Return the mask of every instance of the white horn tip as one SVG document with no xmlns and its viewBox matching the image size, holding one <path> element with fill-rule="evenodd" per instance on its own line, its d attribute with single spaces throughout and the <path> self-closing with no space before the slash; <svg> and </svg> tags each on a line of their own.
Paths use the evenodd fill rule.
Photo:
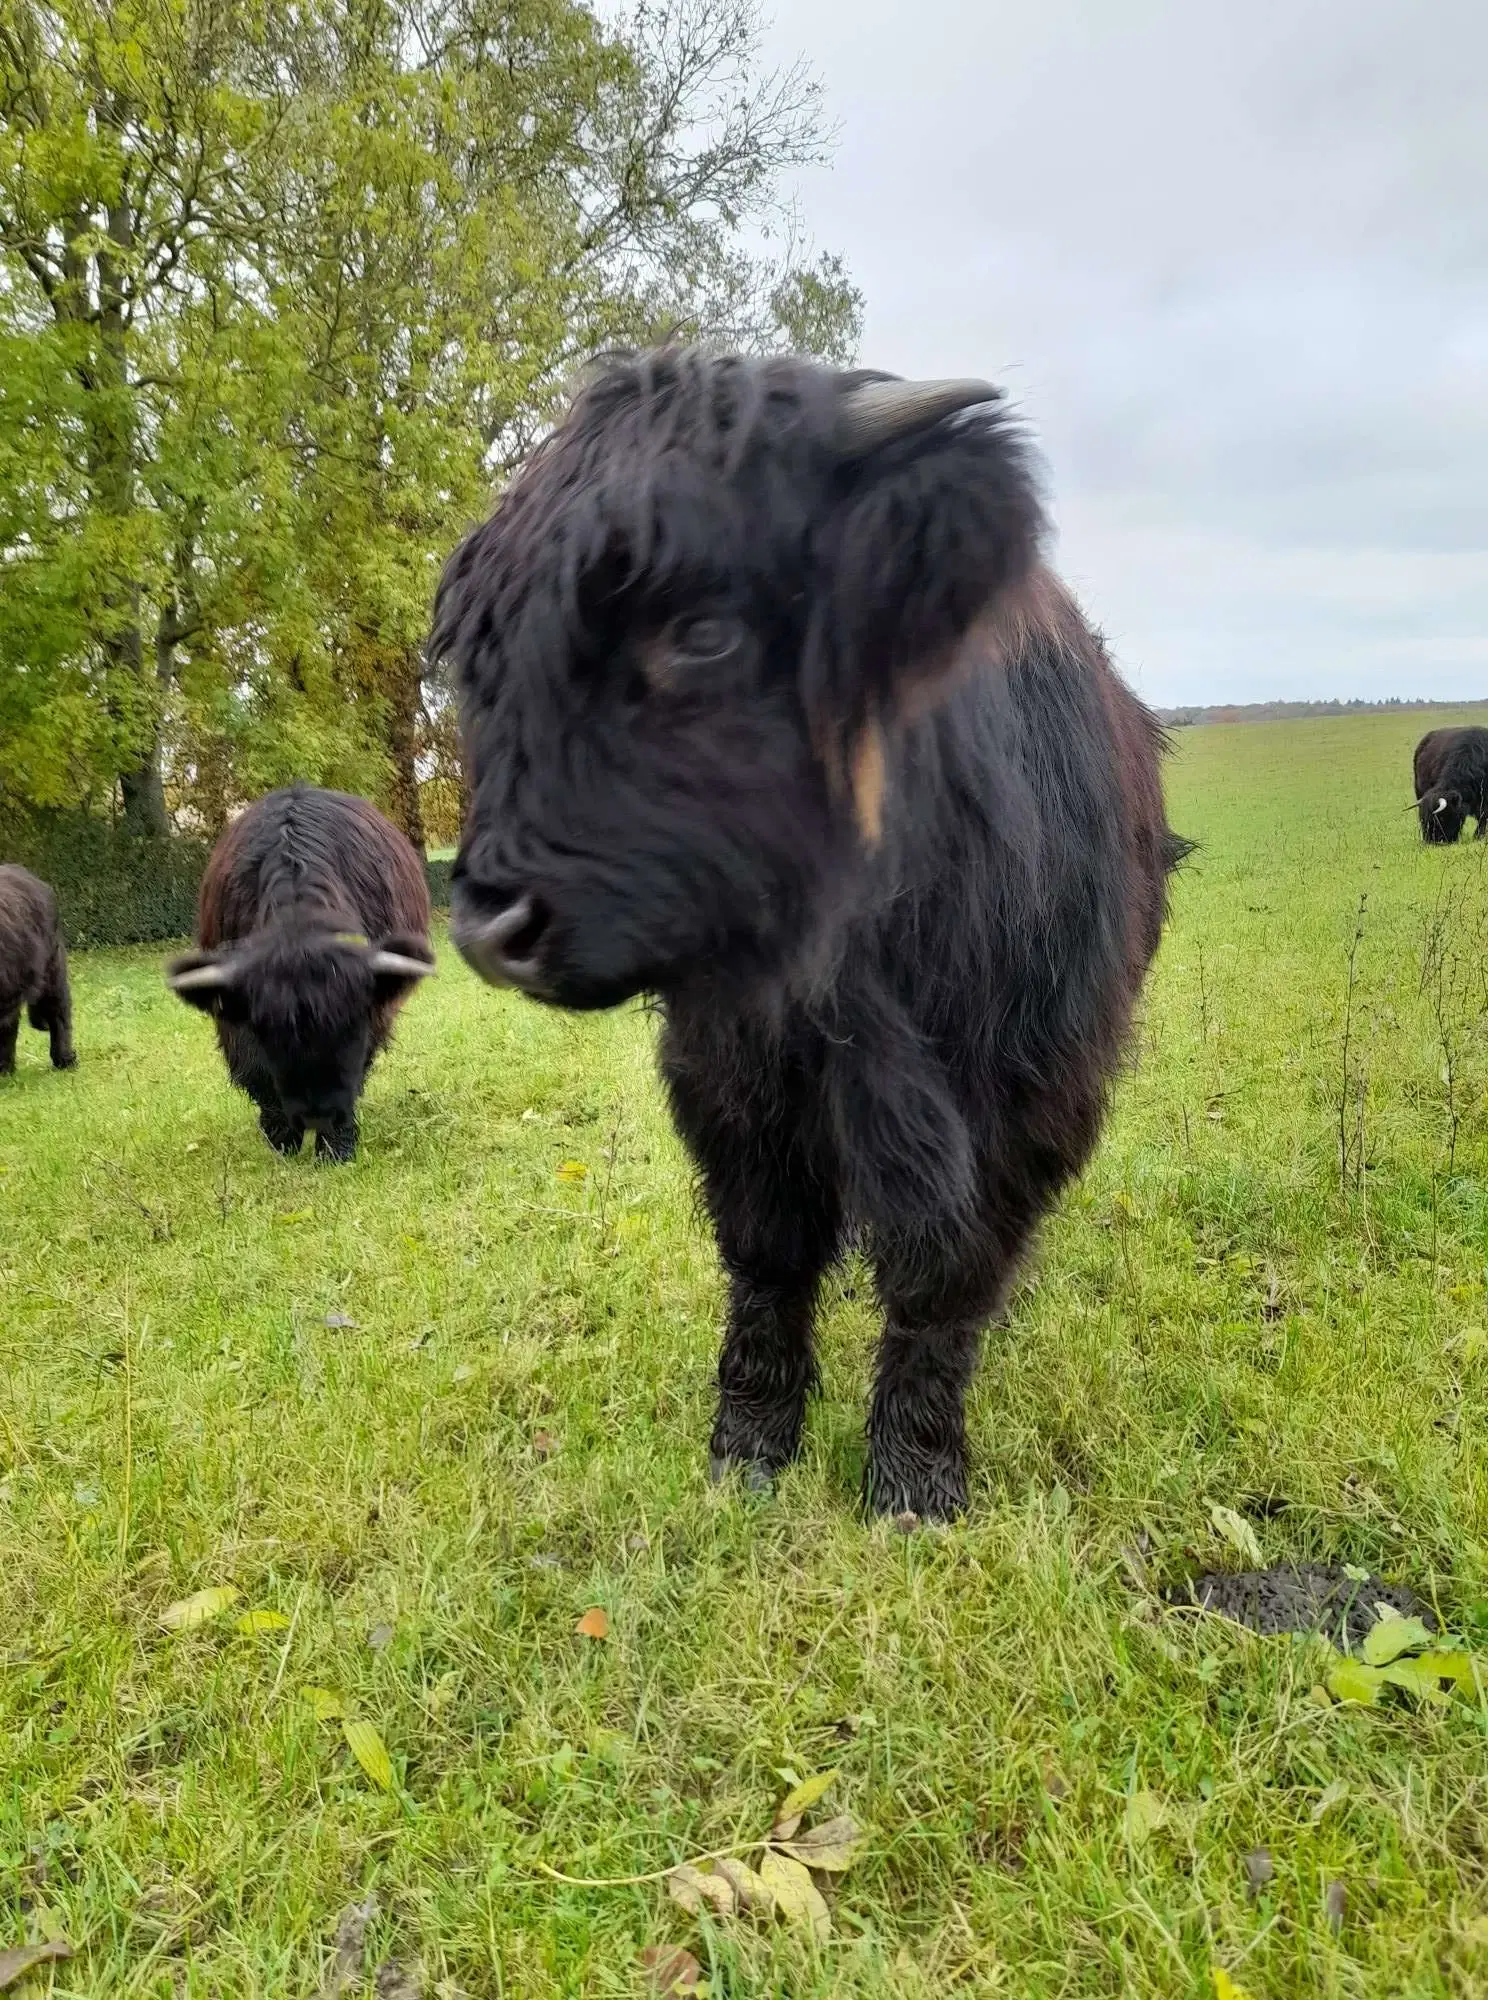
<svg viewBox="0 0 1488 2000">
<path fill-rule="evenodd" d="M 370 956 L 369 964 L 373 972 L 417 978 L 436 976 L 437 967 L 432 963 L 389 951 L 376 951 Z"/>
</svg>

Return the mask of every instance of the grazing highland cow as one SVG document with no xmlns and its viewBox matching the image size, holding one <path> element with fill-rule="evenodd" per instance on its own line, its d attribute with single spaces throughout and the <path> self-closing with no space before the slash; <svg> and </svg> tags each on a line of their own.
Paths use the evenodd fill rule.
<svg viewBox="0 0 1488 2000">
<path fill-rule="evenodd" d="M 48 885 L 18 865 L 0 865 L 0 1075 L 13 1074 L 21 1012 L 25 1008 L 32 1028 L 48 1034 L 51 1062 L 56 1069 L 70 1069 L 77 1063 L 71 1035 L 71 1003 L 65 952 L 54 894 Z"/>
<path fill-rule="evenodd" d="M 435 970 L 427 939 L 429 904 L 424 868 L 409 841 L 367 802 L 344 794 L 299 785 L 266 796 L 244 812 L 218 840 L 201 885 L 196 950 L 170 964 L 166 982 L 183 1000 L 212 1014 L 232 1081 L 255 1101 L 263 1135 L 282 1152 L 298 1152 L 308 1127 L 316 1130 L 316 1155 L 341 1162 L 354 1157 L 358 1136 L 356 1108 L 372 1061 L 388 1039 L 397 1010 L 417 982 Z"/>
<path fill-rule="evenodd" d="M 662 1002 L 662 1069 L 678 1126 L 697 1163 L 730 1287 L 712 1454 L 759 1483 L 796 1453 L 810 1384 L 817 1286 L 850 1235 L 871 1258 L 886 1319 L 869 1422 L 868 1497 L 878 1510 L 946 1518 L 966 1503 L 964 1400 L 983 1324 L 1000 1309 L 1039 1220 L 1093 1147 L 1143 976 L 1160 938 L 1168 871 L 1182 850 L 1164 822 L 1159 731 L 1038 555 L 1043 521 L 1024 443 L 985 383 L 915 384 L 794 362 L 713 359 L 673 349 L 605 367 L 445 569 L 434 642 L 459 669 L 473 798 L 455 874 L 454 937 L 477 971 L 562 1007 L 601 1008 L 646 991 Z"/>
<path fill-rule="evenodd" d="M 1430 843 L 1456 843 L 1468 816 L 1476 819 L 1475 839 L 1483 839 L 1488 831 L 1488 727 L 1443 727 L 1428 732 L 1417 745 L 1413 761 L 1414 788 L 1423 839 Z"/>
</svg>

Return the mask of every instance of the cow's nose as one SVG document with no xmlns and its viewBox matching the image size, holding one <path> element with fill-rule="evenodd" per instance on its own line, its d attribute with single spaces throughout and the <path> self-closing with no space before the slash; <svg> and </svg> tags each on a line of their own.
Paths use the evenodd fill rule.
<svg viewBox="0 0 1488 2000">
<path fill-rule="evenodd" d="M 451 935 L 462 956 L 490 984 L 515 986 L 531 992 L 543 986 L 542 950 L 549 924 L 549 910 L 540 897 L 525 892 L 508 900 L 465 881 L 456 885 L 452 895 Z"/>
</svg>

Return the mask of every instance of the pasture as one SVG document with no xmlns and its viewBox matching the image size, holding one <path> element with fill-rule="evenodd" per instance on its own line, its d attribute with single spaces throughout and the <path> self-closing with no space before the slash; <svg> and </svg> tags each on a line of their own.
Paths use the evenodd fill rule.
<svg viewBox="0 0 1488 2000">
<path fill-rule="evenodd" d="M 860 1269 L 833 1283 L 804 1457 L 763 1500 L 705 1479 L 721 1284 L 653 1078 L 646 1013 L 567 1019 L 481 988 L 447 947 L 370 1082 L 361 1158 L 342 1170 L 274 1157 L 226 1079 L 208 1026 L 165 993 L 158 950 L 75 957 L 78 1070 L 54 1076 L 29 1030 L 0 1106 L 0 1941 L 65 1936 L 75 1955 L 40 1967 L 35 1990 L 60 1995 L 629 1995 L 647 1992 L 646 1947 L 685 1946 L 718 1997 L 1212 1994 L 1216 1967 L 1249 1996 L 1435 1996 L 1488 1990 L 1488 1708 L 1321 1705 L 1322 1649 L 1168 1607 L 1165 1593 L 1196 1571 L 1245 1565 L 1210 1510 L 1234 1509 L 1268 1561 L 1351 1562 L 1414 1585 L 1449 1628 L 1488 1654 L 1488 993 L 1488 847 L 1425 850 L 1404 804 L 1419 716 L 1196 729 L 1181 736 L 1168 774 L 1173 824 L 1203 845 L 1180 879 L 1130 1075 L 1094 1168 L 1064 1202 L 1006 1327 L 990 1335 L 972 1406 L 974 1510 L 952 1531 L 904 1535 L 856 1510 L 873 1309 Z M 628 1877 L 762 1837 L 789 1777 L 837 1768 L 827 1806 L 857 1818 L 865 1841 L 832 1893 L 832 1931 L 686 1915 L 656 1882 L 582 1889 L 549 1876 Z M 393 1760 L 392 1788 L 373 1783 L 311 1687 L 375 1726 Z M 229 1612 L 189 1631 L 162 1627 L 165 1607 L 215 1585 L 241 1593 Z M 597 1606 L 607 1637 L 574 1629 Z"/>
</svg>

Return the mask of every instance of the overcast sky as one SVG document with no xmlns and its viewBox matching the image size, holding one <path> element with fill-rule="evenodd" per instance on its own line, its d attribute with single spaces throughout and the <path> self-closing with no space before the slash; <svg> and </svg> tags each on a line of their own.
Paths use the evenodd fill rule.
<svg viewBox="0 0 1488 2000">
<path fill-rule="evenodd" d="M 1035 429 L 1048 463 L 1061 567 L 1147 698 L 1160 704 L 1321 697 L 1488 696 L 1488 8 L 1474 0 L 778 0 L 771 57 L 805 56 L 821 77 L 841 139 L 831 168 L 801 176 L 802 212 L 819 247 L 842 250 L 867 300 L 862 361 L 906 374 L 984 374 L 1008 386 Z"/>
</svg>

